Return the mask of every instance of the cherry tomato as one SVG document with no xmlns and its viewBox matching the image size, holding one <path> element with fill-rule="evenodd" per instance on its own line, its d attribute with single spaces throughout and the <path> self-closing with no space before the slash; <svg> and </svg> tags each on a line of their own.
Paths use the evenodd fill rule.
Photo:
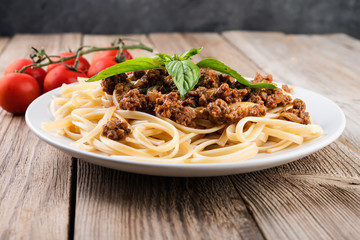
<svg viewBox="0 0 360 240">
<path fill-rule="evenodd" d="M 89 68 L 88 73 L 87 72 L 88 77 L 91 77 L 95 75 L 101 71 L 116 64 L 118 64 L 117 63 L 114 58 L 115 57 L 107 57 L 100 59 L 97 61 L 92 63 Z"/>
<path fill-rule="evenodd" d="M 16 114 L 21 114 L 25 113 L 26 109 L 33 100 L 40 96 L 40 88 L 38 83 L 36 79 L 29 75 L 24 73 L 9 73 L 0 78 L 0 106 L 5 110 L 11 113 Z"/>
<path fill-rule="evenodd" d="M 79 62 L 78 71 L 81 72 L 87 72 L 88 69 L 90 64 L 89 63 L 84 57 L 80 56 L 79 58 Z M 64 64 L 60 63 L 55 63 L 57 64 L 52 64 L 48 65 L 47 70 L 49 72 L 53 69 L 59 66 L 61 66 Z M 59 53 L 58 56 L 65 57 L 73 56 L 76 54 L 72 52 L 62 52 L 64 53 Z M 76 59 L 77 58 L 74 58 L 63 62 L 70 66 L 74 66 Z M 51 58 L 54 62 L 55 61 L 59 60 L 59 57 L 53 57 Z"/>
<path fill-rule="evenodd" d="M 100 59 L 104 58 L 111 57 L 115 58 L 117 55 L 119 51 L 120 50 L 110 50 L 106 51 L 99 51 L 95 52 L 95 53 L 92 59 L 91 64 L 98 61 Z M 123 49 L 123 54 L 127 55 L 126 56 L 125 60 L 128 60 L 133 59 L 132 55 L 125 49 Z"/>
<path fill-rule="evenodd" d="M 66 66 L 62 65 L 55 68 L 49 72 L 48 73 L 45 78 L 44 83 L 44 92 L 47 92 L 51 90 L 59 87 L 64 83 L 68 84 L 72 83 L 77 82 L 77 77 L 87 77 L 85 73 L 77 72 L 71 70 L 66 67 Z"/>
<path fill-rule="evenodd" d="M 23 67 L 34 63 L 29 59 L 23 58 L 19 58 L 21 59 L 18 59 L 9 64 L 6 68 L 4 74 L 12 73 L 16 71 L 18 71 Z M 34 68 L 30 67 L 32 68 L 28 68 L 23 72 L 27 74 L 28 74 L 37 80 L 41 90 L 42 92 L 42 88 L 45 76 L 46 76 L 46 72 L 44 69 L 40 68 Z"/>
</svg>

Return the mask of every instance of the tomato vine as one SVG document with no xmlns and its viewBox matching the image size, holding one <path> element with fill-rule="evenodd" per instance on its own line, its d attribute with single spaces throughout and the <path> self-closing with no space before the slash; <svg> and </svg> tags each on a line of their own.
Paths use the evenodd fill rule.
<svg viewBox="0 0 360 240">
<path fill-rule="evenodd" d="M 73 56 L 64 57 L 56 55 L 48 55 L 44 49 L 39 50 L 33 47 L 31 48 L 35 51 L 29 55 L 33 62 L 33 64 L 27 65 L 23 67 L 19 70 L 19 73 L 23 73 L 27 69 L 31 67 L 35 69 L 50 65 L 51 64 L 61 63 L 70 69 L 76 71 L 78 67 L 79 63 L 79 57 L 84 55 L 98 51 L 119 50 L 120 55 L 116 58 L 123 62 L 126 59 L 120 54 L 123 54 L 123 50 L 134 49 L 141 49 L 152 52 L 154 50 L 147 46 L 138 40 L 130 38 L 119 38 L 117 41 L 112 43 L 112 46 L 108 47 L 83 46 L 79 47 L 75 52 Z M 70 60 L 76 58 L 74 66 L 70 66 L 65 63 L 65 61 Z M 126 40 L 134 41 L 138 44 L 130 45 L 124 45 Z M 58 60 L 52 60 L 55 56 Z"/>
</svg>

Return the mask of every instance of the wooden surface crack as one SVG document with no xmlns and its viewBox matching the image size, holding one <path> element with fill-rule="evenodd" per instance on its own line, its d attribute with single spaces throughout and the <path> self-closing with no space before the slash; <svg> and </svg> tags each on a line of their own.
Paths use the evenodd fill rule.
<svg viewBox="0 0 360 240">
<path fill-rule="evenodd" d="M 232 178 L 232 176 L 230 176 L 228 177 L 232 184 L 234 188 L 237 192 L 239 196 L 244 203 L 249 214 L 255 223 L 263 239 L 270 239 L 270 237 L 266 235 L 258 221 L 254 212 L 252 208 L 250 203 L 243 197 L 240 191 L 239 192 Z"/>
</svg>

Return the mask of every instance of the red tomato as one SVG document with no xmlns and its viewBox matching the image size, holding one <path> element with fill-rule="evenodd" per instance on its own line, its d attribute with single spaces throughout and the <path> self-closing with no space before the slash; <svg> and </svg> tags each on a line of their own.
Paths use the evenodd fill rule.
<svg viewBox="0 0 360 240">
<path fill-rule="evenodd" d="M 19 59 L 18 59 L 9 64 L 5 70 L 4 74 L 12 73 L 16 71 L 18 71 L 23 67 L 34 63 L 29 59 L 23 58 Z M 24 72 L 24 73 L 28 74 L 37 80 L 41 90 L 42 92 L 42 88 L 45 76 L 46 76 L 46 72 L 44 69 L 40 68 L 34 68 L 36 69 L 31 68 L 27 68 Z"/>
<path fill-rule="evenodd" d="M 88 69 L 90 64 L 89 63 L 84 57 L 80 56 L 79 58 L 79 62 L 78 71 L 81 72 L 87 72 Z M 64 64 L 60 63 L 55 63 L 57 64 L 52 64 L 48 65 L 47 70 L 49 72 L 53 69 Z M 64 52 L 58 54 L 59 56 L 64 57 L 74 56 L 76 54 L 72 52 Z M 63 62 L 70 66 L 74 66 L 76 59 L 77 58 L 74 58 Z M 52 57 L 51 59 L 54 61 L 59 60 L 59 57 Z"/>
<path fill-rule="evenodd" d="M 88 77 L 91 77 L 95 75 L 101 71 L 116 64 L 118 64 L 117 63 L 114 58 L 115 57 L 108 57 L 100 59 L 97 61 L 92 63 L 89 68 L 88 73 L 87 72 Z"/>
<path fill-rule="evenodd" d="M 77 72 L 71 70 L 66 67 L 66 66 L 62 65 L 57 67 L 48 73 L 45 78 L 44 83 L 44 92 L 47 92 L 51 90 L 59 87 L 64 83 L 68 84 L 72 83 L 77 82 L 77 77 L 87 77 L 85 73 Z"/>
<path fill-rule="evenodd" d="M 98 61 L 100 59 L 104 58 L 111 57 L 115 58 L 119 51 L 120 50 L 109 50 L 107 51 L 99 51 L 95 52 L 95 53 L 92 59 L 91 64 Z M 126 56 L 126 59 L 124 60 L 128 60 L 133 59 L 132 55 L 125 49 L 124 48 L 123 52 Z"/>
<path fill-rule="evenodd" d="M 29 104 L 40 95 L 40 88 L 36 79 L 29 75 L 24 73 L 9 73 L 0 78 L 0 106 L 5 110 L 11 113 L 18 114 L 24 114 Z"/>
</svg>

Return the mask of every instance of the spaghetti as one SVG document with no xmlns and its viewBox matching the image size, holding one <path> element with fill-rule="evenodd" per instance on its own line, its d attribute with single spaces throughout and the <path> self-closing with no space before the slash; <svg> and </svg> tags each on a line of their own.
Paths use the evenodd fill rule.
<svg viewBox="0 0 360 240">
<path fill-rule="evenodd" d="M 155 116 L 145 112 L 119 109 L 119 101 L 104 92 L 99 82 L 86 83 L 84 79 L 79 79 L 79 84 L 62 86 L 60 96 L 55 96 L 51 103 L 50 109 L 55 119 L 53 122 L 43 123 L 43 131 L 55 131 L 59 134 L 74 140 L 72 146 L 86 151 L 103 152 L 115 158 L 139 161 L 167 163 L 209 163 L 239 161 L 250 159 L 259 153 L 272 153 L 310 140 L 319 137 L 322 133 L 322 127 L 312 124 L 307 125 L 285 120 L 280 114 L 292 106 L 280 107 L 266 110 L 266 115 L 262 117 L 247 116 L 234 123 L 197 128 L 187 126 L 162 116 Z M 111 119 L 117 119 L 128 124 L 131 132 L 122 139 L 118 140 L 113 140 L 102 134 L 104 126 Z"/>
</svg>

